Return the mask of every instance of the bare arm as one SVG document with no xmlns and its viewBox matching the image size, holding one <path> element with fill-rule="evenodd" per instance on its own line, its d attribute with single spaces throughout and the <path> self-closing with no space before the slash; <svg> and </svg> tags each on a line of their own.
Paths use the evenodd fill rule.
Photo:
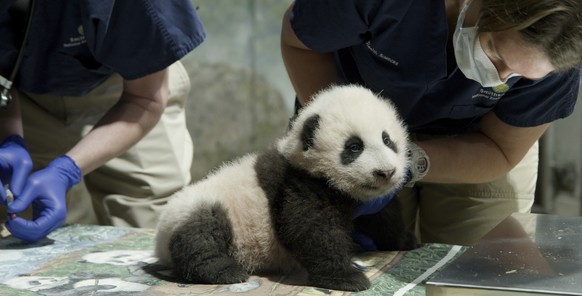
<svg viewBox="0 0 582 296">
<path fill-rule="evenodd" d="M 440 183 L 481 183 L 495 180 L 510 171 L 525 155 L 531 147 L 541 136 L 547 128 L 549 124 L 525 128 L 517 127 L 509 125 L 500 120 L 493 112 L 489 112 L 482 120 L 480 126 L 482 132 L 472 133 L 426 141 L 418 142 L 418 145 L 425 149 L 431 160 L 431 167 L 424 181 Z"/>
<path fill-rule="evenodd" d="M 88 134 L 66 154 L 72 157 L 85 175 L 109 160 L 125 152 L 145 136 L 155 125 L 162 115 L 169 96 L 168 83 L 168 74 L 166 69 L 135 80 L 124 81 L 124 89 L 120 99 L 100 120 Z"/>
<path fill-rule="evenodd" d="M 301 103 L 304 105 L 314 93 L 330 85 L 338 82 L 337 70 L 331 53 L 318 53 L 307 48 L 298 38 L 291 27 L 290 20 L 290 14 L 293 6 L 293 2 L 285 13 L 282 22 L 281 45 L 281 50 L 284 63 L 292 84 Z"/>
</svg>

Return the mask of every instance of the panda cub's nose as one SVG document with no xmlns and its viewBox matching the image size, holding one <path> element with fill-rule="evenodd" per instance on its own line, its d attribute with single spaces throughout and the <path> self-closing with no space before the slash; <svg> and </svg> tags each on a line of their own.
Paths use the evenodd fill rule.
<svg viewBox="0 0 582 296">
<path fill-rule="evenodd" d="M 388 170 L 375 170 L 374 173 L 375 177 L 382 179 L 388 180 L 394 175 L 395 171 L 395 169 L 390 169 Z"/>
</svg>

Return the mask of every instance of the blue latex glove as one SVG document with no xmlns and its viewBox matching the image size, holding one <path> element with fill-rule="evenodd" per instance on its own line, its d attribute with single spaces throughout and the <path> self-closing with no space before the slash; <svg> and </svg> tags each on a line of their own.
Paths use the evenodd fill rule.
<svg viewBox="0 0 582 296">
<path fill-rule="evenodd" d="M 373 240 L 369 237 L 368 236 L 358 232 L 356 232 L 352 234 L 352 238 L 354 242 L 355 242 L 359 245 L 362 250 L 367 251 L 378 251 L 378 249 Z"/>
<path fill-rule="evenodd" d="M 360 216 L 374 214 L 380 211 L 393 200 L 397 193 L 400 189 L 400 187 L 387 194 L 383 196 L 370 201 L 365 202 L 361 203 L 354 213 L 353 217 L 354 219 Z M 357 243 L 363 250 L 368 251 L 376 251 L 378 250 L 373 240 L 369 237 L 363 234 L 358 232 L 353 232 L 352 237 L 353 241 Z"/>
<path fill-rule="evenodd" d="M 4 184 L 10 184 L 10 189 L 17 197 L 22 191 L 22 189 L 32 169 L 33 163 L 27 149 L 25 141 L 20 135 L 9 135 L 0 145 L 0 205 L 6 205 L 7 201 L 6 193 L 4 189 Z"/>
<path fill-rule="evenodd" d="M 353 215 L 353 219 L 364 215 L 368 215 L 377 213 L 380 211 L 390 203 L 400 190 L 411 178 L 411 172 L 412 171 L 408 170 L 404 181 L 398 186 L 393 190 L 387 194 L 372 200 L 365 202 L 360 203 Z M 353 241 L 357 243 L 363 250 L 368 251 L 376 251 L 378 250 L 373 240 L 369 237 L 361 233 L 355 232 L 352 236 Z"/>
<path fill-rule="evenodd" d="M 70 157 L 63 155 L 52 161 L 47 167 L 32 174 L 29 178 L 25 186 L 21 195 L 17 195 L 13 203 L 7 207 L 9 211 L 15 213 L 19 213 L 23 211 L 32 203 L 33 215 L 33 222 L 19 217 L 11 218 L 7 221 L 6 226 L 13 236 L 29 242 L 35 242 L 47 236 L 49 233 L 63 225 L 66 218 L 66 195 L 67 191 L 81 180 L 82 174 L 80 169 Z"/>
<path fill-rule="evenodd" d="M 360 203 L 360 204 L 354 213 L 353 216 L 354 219 L 360 216 L 365 215 L 375 214 L 381 210 L 392 201 L 392 200 L 397 194 L 400 190 L 411 178 L 411 171 L 407 170 L 406 176 L 401 184 L 400 184 L 390 192 L 382 196 L 369 201 Z"/>
<path fill-rule="evenodd" d="M 360 204 L 354 213 L 352 218 L 356 218 L 360 216 L 374 214 L 378 212 L 391 202 L 396 195 L 400 188 L 396 188 L 396 189 L 389 193 L 383 196 L 376 198 L 372 200 L 360 203 Z"/>
</svg>

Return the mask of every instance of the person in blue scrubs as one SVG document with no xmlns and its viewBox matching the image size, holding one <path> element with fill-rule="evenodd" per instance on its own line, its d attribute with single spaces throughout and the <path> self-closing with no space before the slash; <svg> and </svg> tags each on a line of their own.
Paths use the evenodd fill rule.
<svg viewBox="0 0 582 296">
<path fill-rule="evenodd" d="M 186 128 L 184 106 L 190 87 L 188 75 L 179 60 L 203 42 L 206 33 L 190 0 L 139 0 L 60 1 L 36 0 L 27 44 L 19 71 L 11 91 L 14 100 L 0 114 L 0 182 L 13 193 L 14 199 L 9 200 L 5 190 L 0 190 L 0 212 L 8 213 L 6 228 L 16 237 L 31 242 L 37 241 L 65 223 L 82 223 L 90 215 L 95 215 L 98 224 L 155 228 L 158 212 L 170 195 L 190 182 L 190 166 L 192 162 L 192 141 Z M 23 33 L 17 26 L 22 17 L 5 10 L 0 13 L 0 74 L 6 78 L 14 67 Z M 91 197 L 88 201 L 72 195 L 66 198 L 67 192 L 72 193 L 82 180 Z"/>
<path fill-rule="evenodd" d="M 513 212 L 530 212 L 533 204 L 537 174 L 538 150 L 537 142 L 552 121 L 569 116 L 573 111 L 578 93 L 582 55 L 582 5 L 581 1 L 543 0 L 376 0 L 295 0 L 284 15 L 281 39 L 282 54 L 288 74 L 296 92 L 299 106 L 306 104 L 314 93 L 333 84 L 355 83 L 365 86 L 395 103 L 411 133 L 411 164 L 412 182 L 398 193 L 410 229 L 415 231 L 420 241 L 468 245 L 473 243 Z"/>
</svg>

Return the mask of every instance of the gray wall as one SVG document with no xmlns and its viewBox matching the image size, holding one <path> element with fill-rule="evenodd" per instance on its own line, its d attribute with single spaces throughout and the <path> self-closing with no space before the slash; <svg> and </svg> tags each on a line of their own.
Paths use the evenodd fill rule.
<svg viewBox="0 0 582 296">
<path fill-rule="evenodd" d="M 564 215 L 573 215 L 577 216 L 582 214 L 582 173 L 582 106 L 580 106 L 580 94 L 577 106 L 572 116 L 555 122 L 550 126 L 540 141 L 540 174 L 538 182 L 537 198 L 538 210 L 545 213 Z"/>
<path fill-rule="evenodd" d="M 281 59 L 279 43 L 282 14 L 288 5 L 288 1 L 272 0 L 193 0 L 207 32 L 207 39 L 182 61 L 190 74 L 192 87 L 187 108 L 187 116 L 188 126 L 194 142 L 194 163 L 191 171 L 194 181 L 203 177 L 211 170 L 223 162 L 250 152 L 263 151 L 285 132 L 294 98 L 294 94 Z"/>
<path fill-rule="evenodd" d="M 280 54 L 280 35 L 282 15 L 291 1 L 287 0 L 192 0 L 198 8 L 199 15 L 205 25 L 208 35 L 206 41 L 190 55 L 192 59 L 214 63 L 226 63 L 236 68 L 248 69 L 255 74 L 264 76 L 270 84 L 282 93 L 285 101 L 290 109 L 294 96 L 294 92 L 288 79 Z"/>
</svg>

